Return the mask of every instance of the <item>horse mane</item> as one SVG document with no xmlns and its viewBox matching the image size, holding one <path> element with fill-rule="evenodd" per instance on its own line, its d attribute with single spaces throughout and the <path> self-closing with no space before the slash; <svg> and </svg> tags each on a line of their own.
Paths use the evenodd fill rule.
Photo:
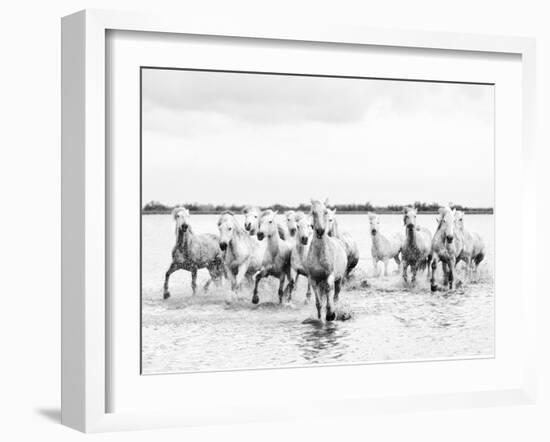
<svg viewBox="0 0 550 442">
<path fill-rule="evenodd" d="M 336 217 L 334 217 L 333 221 L 332 236 L 337 237 L 339 237 L 340 234 L 339 229 L 338 223 Z"/>
<path fill-rule="evenodd" d="M 233 228 L 236 234 L 239 236 L 248 238 L 250 236 L 248 232 L 246 232 L 242 226 L 238 223 L 236 218 L 234 214 L 230 212 L 230 213 L 227 214 L 230 215 L 233 223 Z"/>
<path fill-rule="evenodd" d="M 262 211 L 260 215 L 259 220 L 260 222 L 266 217 L 270 215 L 273 215 L 273 210 L 269 209 L 265 209 L 267 210 Z"/>
<path fill-rule="evenodd" d="M 436 228 L 436 232 L 439 231 L 443 223 L 444 219 L 443 213 L 444 214 L 451 212 L 451 208 L 448 206 L 443 206 L 439 208 L 439 212 L 440 216 L 437 229 Z"/>
</svg>

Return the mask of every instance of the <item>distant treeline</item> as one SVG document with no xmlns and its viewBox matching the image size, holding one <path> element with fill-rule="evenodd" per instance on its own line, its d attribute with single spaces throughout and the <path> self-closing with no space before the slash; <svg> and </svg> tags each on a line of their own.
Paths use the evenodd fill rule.
<svg viewBox="0 0 550 442">
<path fill-rule="evenodd" d="M 411 205 L 397 205 L 375 206 L 368 202 L 356 204 L 331 204 L 331 208 L 336 208 L 339 213 L 361 213 L 372 212 L 383 214 L 399 213 L 403 211 L 403 208 Z M 176 206 L 184 206 L 193 213 L 206 214 L 218 214 L 225 211 L 231 211 L 235 213 L 241 213 L 246 206 L 241 204 L 218 205 L 212 204 L 202 204 L 196 203 L 181 203 Z M 171 206 L 165 205 L 157 201 L 149 201 L 142 209 L 142 214 L 153 214 L 170 213 L 175 206 Z M 470 207 L 452 203 L 452 207 L 470 214 L 493 214 L 493 207 Z M 274 204 L 269 206 L 261 207 L 262 210 L 268 208 L 282 212 L 289 210 L 302 211 L 307 212 L 310 208 L 309 204 L 301 204 L 297 206 L 292 206 L 281 204 Z M 437 203 L 426 203 L 417 201 L 412 204 L 420 213 L 436 213 L 441 205 Z"/>
</svg>

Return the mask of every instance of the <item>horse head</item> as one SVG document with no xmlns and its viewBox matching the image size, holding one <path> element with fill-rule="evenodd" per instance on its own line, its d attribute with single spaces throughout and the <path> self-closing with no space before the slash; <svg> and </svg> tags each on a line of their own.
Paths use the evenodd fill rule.
<svg viewBox="0 0 550 442">
<path fill-rule="evenodd" d="M 302 245 L 307 245 L 312 234 L 312 220 L 302 212 L 298 212 L 295 217 L 297 233 L 297 236 Z"/>
<path fill-rule="evenodd" d="M 230 243 L 233 237 L 234 233 L 238 230 L 238 226 L 235 219 L 234 215 L 230 212 L 225 212 L 220 215 L 218 222 L 218 228 L 220 233 L 219 244 L 222 251 L 225 251 Z"/>
<path fill-rule="evenodd" d="M 273 235 L 279 235 L 278 231 L 278 227 L 275 218 L 278 212 L 268 209 L 262 213 L 259 221 L 259 225 L 258 229 L 257 236 L 259 240 L 263 240 L 264 236 L 270 237 Z"/>
<path fill-rule="evenodd" d="M 244 226 L 245 230 L 249 232 L 250 235 L 256 235 L 258 228 L 259 219 L 261 212 L 260 208 L 255 206 L 248 206 L 244 208 L 243 213 L 245 216 Z"/>
<path fill-rule="evenodd" d="M 289 232 L 292 237 L 296 234 L 297 229 L 296 212 L 292 210 L 285 212 L 285 218 L 287 223 L 287 227 Z"/>
<path fill-rule="evenodd" d="M 440 221 L 439 225 L 438 230 L 443 232 L 446 243 L 452 244 L 454 236 L 455 220 L 455 210 L 451 210 L 451 208 L 447 206 L 439 208 Z"/>
<path fill-rule="evenodd" d="M 189 210 L 182 206 L 174 208 L 172 212 L 172 216 L 176 224 L 176 235 L 180 230 L 184 232 L 189 228 L 189 221 L 190 215 Z"/>
<path fill-rule="evenodd" d="M 404 210 L 404 216 L 403 218 L 404 224 L 408 231 L 411 232 L 416 228 L 417 223 L 416 219 L 417 215 L 417 209 L 412 207 L 405 207 Z"/>
<path fill-rule="evenodd" d="M 379 227 L 379 219 L 377 215 L 373 213 L 369 212 L 368 215 L 369 220 L 370 224 L 371 233 L 374 237 L 378 231 Z"/>
<path fill-rule="evenodd" d="M 329 219 L 329 210 L 325 204 L 318 200 L 311 199 L 311 213 L 313 224 L 313 229 L 315 233 L 318 238 L 322 238 L 328 232 L 329 224 L 328 217 Z"/>
</svg>

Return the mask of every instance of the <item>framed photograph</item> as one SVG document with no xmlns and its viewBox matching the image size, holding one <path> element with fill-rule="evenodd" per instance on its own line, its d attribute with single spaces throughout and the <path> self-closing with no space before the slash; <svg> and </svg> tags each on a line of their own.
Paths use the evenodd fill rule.
<svg viewBox="0 0 550 442">
<path fill-rule="evenodd" d="M 535 393 L 534 340 L 537 287 L 527 260 L 535 251 L 534 43 L 532 39 L 331 27 L 294 29 L 262 23 L 232 23 L 220 27 L 194 20 L 102 11 L 83 11 L 62 19 L 62 423 L 85 432 L 339 415 L 427 408 L 481 406 L 533 402 Z"/>
</svg>

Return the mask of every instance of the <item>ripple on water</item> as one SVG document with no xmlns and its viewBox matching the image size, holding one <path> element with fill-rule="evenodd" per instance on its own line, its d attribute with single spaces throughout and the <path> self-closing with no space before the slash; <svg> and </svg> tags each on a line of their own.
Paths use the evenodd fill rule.
<svg viewBox="0 0 550 442">
<path fill-rule="evenodd" d="M 251 288 L 244 289 L 241 297 L 232 297 L 226 287 L 216 288 L 208 294 L 200 292 L 194 296 L 178 293 L 164 301 L 160 290 L 143 293 L 143 368 L 146 373 L 269 367 L 340 363 L 354 363 L 378 361 L 478 356 L 492 356 L 494 343 L 494 306 L 493 284 L 486 281 L 464 286 L 455 291 L 431 293 L 427 281 L 420 281 L 417 288 L 405 287 L 399 275 L 370 280 L 366 285 L 358 278 L 345 286 L 341 294 L 341 318 L 350 320 L 325 323 L 316 319 L 315 301 L 305 304 L 305 281 L 299 281 L 297 293 L 290 304 L 279 305 L 275 282 L 262 283 L 260 290 L 260 305 L 250 303 Z"/>
</svg>

